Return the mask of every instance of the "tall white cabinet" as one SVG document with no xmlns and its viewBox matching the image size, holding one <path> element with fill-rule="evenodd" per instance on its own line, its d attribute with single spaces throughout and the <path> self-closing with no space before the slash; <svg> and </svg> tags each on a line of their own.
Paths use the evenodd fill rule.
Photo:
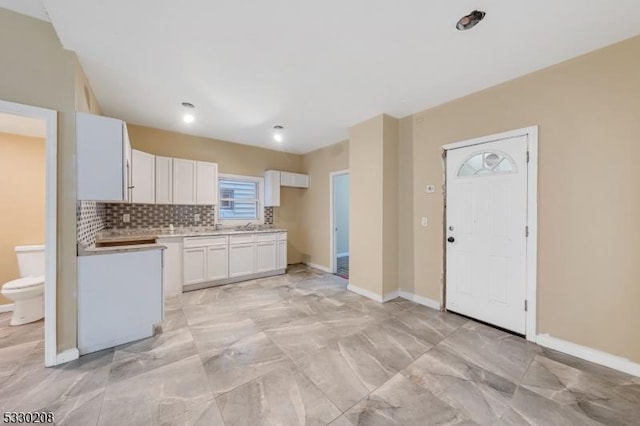
<svg viewBox="0 0 640 426">
<path fill-rule="evenodd" d="M 155 203 L 155 156 L 138 150 L 131 150 L 131 202 L 136 203 Z"/>
<path fill-rule="evenodd" d="M 155 156 L 155 200 L 156 204 L 173 204 L 173 159 L 169 157 Z"/>
<path fill-rule="evenodd" d="M 131 149 L 126 128 L 126 123 L 121 120 L 80 112 L 76 114 L 76 132 L 77 144 L 76 159 L 77 181 L 77 200 L 89 200 L 118 202 L 129 201 L 129 178 Z"/>
<path fill-rule="evenodd" d="M 173 158 L 173 196 L 174 204 L 196 204 L 196 161 Z"/>
<path fill-rule="evenodd" d="M 218 164 L 199 161 L 196 164 L 196 204 L 212 205 L 217 204 L 218 192 Z"/>
</svg>

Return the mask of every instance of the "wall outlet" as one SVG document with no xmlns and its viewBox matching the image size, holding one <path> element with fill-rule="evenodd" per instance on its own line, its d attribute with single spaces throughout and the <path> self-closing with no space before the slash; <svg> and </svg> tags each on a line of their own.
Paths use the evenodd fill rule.
<svg viewBox="0 0 640 426">
<path fill-rule="evenodd" d="M 194 220 L 195 222 L 199 222 L 200 220 L 200 214 L 196 214 L 198 213 L 194 214 Z"/>
<path fill-rule="evenodd" d="M 421 220 L 421 226 L 426 227 L 428 226 L 428 218 L 426 217 L 422 217 Z"/>
<path fill-rule="evenodd" d="M 123 214 L 122 221 L 125 223 L 129 223 L 130 221 L 130 214 Z"/>
</svg>

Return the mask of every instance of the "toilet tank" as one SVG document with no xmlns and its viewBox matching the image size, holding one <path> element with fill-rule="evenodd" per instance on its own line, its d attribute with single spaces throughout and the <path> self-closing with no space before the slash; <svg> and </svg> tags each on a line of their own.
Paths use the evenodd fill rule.
<svg viewBox="0 0 640 426">
<path fill-rule="evenodd" d="M 30 245 L 28 246 L 16 246 L 15 249 L 19 269 L 20 277 L 45 275 L 45 245 Z"/>
</svg>

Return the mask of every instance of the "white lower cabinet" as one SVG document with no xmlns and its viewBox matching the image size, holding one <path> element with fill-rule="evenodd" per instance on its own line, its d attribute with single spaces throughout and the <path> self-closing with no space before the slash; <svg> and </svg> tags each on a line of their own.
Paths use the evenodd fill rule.
<svg viewBox="0 0 640 426">
<path fill-rule="evenodd" d="M 187 285 L 200 283 L 206 281 L 207 273 L 206 269 L 207 265 L 207 247 L 196 247 L 194 248 L 186 248 L 183 250 L 184 254 L 183 259 L 183 270 L 184 284 Z"/>
<path fill-rule="evenodd" d="M 225 279 L 229 277 L 229 248 L 227 244 L 223 245 L 207 246 L 207 280 L 210 281 Z"/>
<path fill-rule="evenodd" d="M 278 259 L 277 244 L 275 240 L 271 242 L 262 242 L 256 243 L 256 265 L 255 272 L 258 273 L 264 272 L 271 271 L 278 269 Z"/>
<path fill-rule="evenodd" d="M 156 240 L 156 242 L 165 246 L 166 248 L 163 253 L 164 258 L 163 261 L 164 265 L 163 270 L 163 288 L 165 297 L 170 296 L 174 296 L 182 293 L 183 275 L 183 245 L 182 238 L 160 238 Z"/>
<path fill-rule="evenodd" d="M 255 270 L 255 243 L 239 243 L 230 245 L 229 260 L 229 277 L 236 277 L 253 274 Z"/>
<path fill-rule="evenodd" d="M 280 241 L 276 244 L 278 244 L 278 248 L 277 253 L 278 251 L 277 264 L 277 269 L 285 269 L 287 266 L 287 242 L 286 240 L 284 241 Z"/>
</svg>

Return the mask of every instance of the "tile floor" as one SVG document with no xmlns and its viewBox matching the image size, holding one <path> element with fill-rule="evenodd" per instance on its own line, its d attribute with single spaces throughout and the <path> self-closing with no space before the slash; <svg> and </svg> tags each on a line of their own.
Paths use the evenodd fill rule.
<svg viewBox="0 0 640 426">
<path fill-rule="evenodd" d="M 640 379 L 530 344 L 524 340 L 455 315 L 445 314 L 399 299 L 382 305 L 346 291 L 346 280 L 301 267 L 292 267 L 287 275 L 188 293 L 170 300 L 162 333 L 155 337 L 86 356 L 60 367 L 43 368 L 42 322 L 19 328 L 8 328 L 8 314 L 0 315 L 0 404 L 2 411 L 54 410 L 57 424 L 80 425 L 371 425 L 637 425 L 640 418 Z"/>
<path fill-rule="evenodd" d="M 349 256 L 345 256 L 337 258 L 337 270 L 336 275 L 337 275 L 343 278 L 348 279 L 349 277 Z"/>
</svg>

